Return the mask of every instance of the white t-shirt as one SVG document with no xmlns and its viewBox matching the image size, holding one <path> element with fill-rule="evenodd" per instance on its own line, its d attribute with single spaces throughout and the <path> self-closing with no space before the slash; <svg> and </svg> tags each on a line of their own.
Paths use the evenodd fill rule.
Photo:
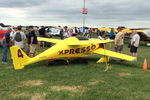
<svg viewBox="0 0 150 100">
<path fill-rule="evenodd" d="M 10 32 L 10 36 L 13 40 L 15 32 L 13 29 L 11 33 Z"/>
<path fill-rule="evenodd" d="M 131 43 L 132 45 L 134 41 L 135 42 L 134 45 L 135 47 L 139 47 L 140 37 L 138 34 L 135 34 L 132 38 Z"/>
<path fill-rule="evenodd" d="M 104 38 L 100 36 L 97 37 L 101 40 L 104 40 Z"/>
<path fill-rule="evenodd" d="M 76 29 L 73 29 L 73 33 L 76 33 L 75 30 Z"/>
<path fill-rule="evenodd" d="M 131 45 L 131 41 L 134 35 L 132 33 L 129 38 L 130 39 L 130 43 Z"/>
<path fill-rule="evenodd" d="M 24 32 L 20 32 L 22 39 L 23 40 L 19 42 L 15 41 L 15 39 L 16 31 L 14 34 L 14 38 L 12 39 L 16 42 L 13 44 L 20 47 L 20 48 L 24 48 L 24 41 L 26 38 L 26 36 Z"/>
<path fill-rule="evenodd" d="M 66 38 L 69 38 L 70 36 L 68 31 L 64 31 L 63 35 L 65 39 Z"/>
</svg>

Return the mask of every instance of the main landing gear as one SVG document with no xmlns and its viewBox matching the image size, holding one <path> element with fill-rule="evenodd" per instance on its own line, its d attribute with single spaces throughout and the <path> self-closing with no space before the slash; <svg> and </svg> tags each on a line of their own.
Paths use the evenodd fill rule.
<svg viewBox="0 0 150 100">
<path fill-rule="evenodd" d="M 58 60 L 54 59 L 56 60 L 52 59 L 54 60 L 50 60 L 44 65 L 47 67 L 51 64 L 55 65 L 58 64 L 62 64 L 60 65 L 64 64 L 63 65 L 76 64 L 80 63 L 87 64 L 88 64 L 88 61 L 84 59 L 70 59 L 66 60 L 62 59 L 56 59 Z"/>
</svg>

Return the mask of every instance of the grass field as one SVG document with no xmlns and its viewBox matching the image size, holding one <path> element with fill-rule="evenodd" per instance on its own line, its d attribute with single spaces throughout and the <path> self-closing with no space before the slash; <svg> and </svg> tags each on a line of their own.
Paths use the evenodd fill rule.
<svg viewBox="0 0 150 100">
<path fill-rule="evenodd" d="M 150 59 L 149 52 L 150 48 L 145 46 L 140 46 L 138 53 L 139 53 L 138 58 L 138 62 L 123 62 L 117 61 L 115 62 L 111 61 L 112 70 L 105 72 L 105 64 L 96 64 L 96 60 L 97 62 L 101 56 L 94 54 L 85 59 L 90 63 L 87 65 L 80 63 L 65 65 L 60 64 L 56 65 L 50 65 L 48 68 L 43 65 L 47 62 L 45 61 L 30 65 L 26 67 L 22 70 L 14 71 L 12 63 L 10 59 L 10 52 L 8 55 L 9 61 L 9 65 L 4 65 L 0 62 L 0 100 L 150 100 L 150 72 L 142 70 L 142 65 L 145 58 L 146 58 L 149 65 Z M 126 43 L 124 47 L 124 53 L 130 55 L 129 50 Z M 2 59 L 2 48 L 0 48 L 0 60 Z"/>
</svg>

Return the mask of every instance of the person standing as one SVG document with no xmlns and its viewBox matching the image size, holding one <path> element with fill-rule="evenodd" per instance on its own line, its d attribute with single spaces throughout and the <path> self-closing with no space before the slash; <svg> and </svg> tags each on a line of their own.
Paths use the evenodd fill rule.
<svg viewBox="0 0 150 100">
<path fill-rule="evenodd" d="M 134 35 L 133 32 L 132 32 L 129 37 L 128 46 L 128 48 L 131 48 L 131 41 Z"/>
<path fill-rule="evenodd" d="M 131 46 L 130 51 L 132 54 L 132 56 L 137 58 L 137 50 L 139 46 L 140 38 L 140 36 L 138 35 L 136 30 L 133 30 L 132 32 L 133 36 L 131 40 Z M 136 60 L 137 60 L 137 59 L 136 58 Z"/>
<path fill-rule="evenodd" d="M 78 33 L 80 36 L 81 32 L 81 29 L 79 27 L 78 29 Z"/>
<path fill-rule="evenodd" d="M 92 38 L 92 29 L 90 28 L 88 33 L 88 37 L 91 38 Z"/>
<path fill-rule="evenodd" d="M 29 51 L 30 57 L 32 57 L 36 56 L 36 50 L 38 42 L 37 40 L 37 36 L 35 30 L 34 31 L 33 26 L 29 26 L 29 30 L 28 39 Z"/>
<path fill-rule="evenodd" d="M 16 31 L 18 31 L 17 27 L 14 27 L 11 32 L 10 35 L 11 42 L 13 43 L 14 35 Z"/>
<path fill-rule="evenodd" d="M 70 37 L 74 36 L 73 35 L 73 29 L 71 29 L 70 32 Z"/>
<path fill-rule="evenodd" d="M 84 37 L 88 37 L 88 29 L 86 28 L 87 29 L 83 29 L 85 30 L 84 35 Z"/>
<path fill-rule="evenodd" d="M 39 28 L 39 36 L 41 37 L 45 37 L 45 35 L 46 31 L 44 26 L 42 26 L 40 30 Z"/>
<path fill-rule="evenodd" d="M 47 37 L 45 35 L 46 31 L 44 26 L 43 25 L 39 31 L 39 36 L 42 37 Z M 41 45 L 41 43 L 44 49 L 45 46 L 45 42 L 43 41 L 41 42 L 40 43 L 40 47 Z"/>
<path fill-rule="evenodd" d="M 118 33 L 115 38 L 115 52 L 123 53 L 123 49 L 124 41 L 124 33 L 122 32 L 122 28 L 120 26 L 118 29 Z"/>
<path fill-rule="evenodd" d="M 2 62 L 3 64 L 7 64 L 7 53 L 8 47 L 10 44 L 10 34 L 12 30 L 10 27 L 6 30 L 8 31 L 4 34 L 4 36 L 2 40 L 3 54 Z"/>
<path fill-rule="evenodd" d="M 29 57 L 29 51 L 28 38 L 29 28 L 27 26 L 24 31 L 26 36 L 26 42 L 25 47 L 26 45 L 25 50 L 26 53 Z"/>
<path fill-rule="evenodd" d="M 69 38 L 70 36 L 68 29 L 68 27 L 66 25 L 64 28 L 63 37 L 65 38 Z"/>
<path fill-rule="evenodd" d="M 63 27 L 61 30 L 60 28 L 60 32 L 59 36 L 60 34 L 60 38 L 62 41 L 64 37 L 63 36 L 63 31 L 64 33 Z"/>
<path fill-rule="evenodd" d="M 96 32 L 97 36 L 102 36 L 100 35 L 100 31 L 97 27 L 97 34 Z"/>
<path fill-rule="evenodd" d="M 50 27 L 48 27 L 46 31 L 48 34 L 50 31 Z"/>
<path fill-rule="evenodd" d="M 21 31 L 22 29 L 21 25 L 20 27 L 19 25 L 17 28 L 18 31 L 15 32 L 13 40 L 14 45 L 19 46 L 23 51 L 24 49 L 24 42 L 26 41 L 26 37 L 25 33 Z"/>
<path fill-rule="evenodd" d="M 73 30 L 73 36 L 78 36 L 78 31 L 76 26 Z"/>
</svg>

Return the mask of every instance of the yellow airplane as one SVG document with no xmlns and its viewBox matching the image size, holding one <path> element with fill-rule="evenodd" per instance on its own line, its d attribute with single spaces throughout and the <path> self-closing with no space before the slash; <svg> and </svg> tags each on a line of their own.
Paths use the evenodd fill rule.
<svg viewBox="0 0 150 100">
<path fill-rule="evenodd" d="M 133 31 L 131 29 L 127 28 L 126 28 L 121 31 L 125 34 L 130 33 Z M 111 28 L 99 28 L 99 30 L 108 32 L 109 34 L 111 32 Z M 115 28 L 113 28 L 114 33 L 118 33 L 118 30 Z"/>
<path fill-rule="evenodd" d="M 138 32 L 150 31 L 150 29 L 146 29 L 134 28 L 125 28 L 121 31 L 125 34 L 128 34 L 132 32 L 132 30 L 136 30 Z M 100 28 L 99 29 L 99 30 L 104 31 L 110 33 L 111 32 L 111 28 L 107 28 L 104 27 Z M 118 33 L 118 32 L 117 28 L 113 28 L 114 33 Z"/>
<path fill-rule="evenodd" d="M 110 43 L 114 41 L 112 40 L 105 40 L 93 39 L 89 39 L 89 40 L 83 37 L 71 37 L 64 40 L 52 39 L 42 38 L 38 37 L 38 41 L 43 41 L 55 43 L 55 45 L 42 53 L 32 58 L 28 57 L 18 46 L 14 46 L 10 48 L 11 54 L 12 55 L 14 68 L 15 70 L 22 69 L 26 66 L 30 64 L 32 64 L 41 61 L 53 59 L 68 58 L 68 59 L 75 58 L 86 57 L 90 55 L 92 53 L 101 54 L 99 55 L 104 55 L 97 63 L 105 62 L 107 58 L 105 57 L 112 57 L 121 59 L 129 61 L 132 61 L 136 59 L 135 57 L 130 56 L 123 54 L 122 54 L 107 50 L 104 47 L 103 49 L 103 44 Z"/>
</svg>

